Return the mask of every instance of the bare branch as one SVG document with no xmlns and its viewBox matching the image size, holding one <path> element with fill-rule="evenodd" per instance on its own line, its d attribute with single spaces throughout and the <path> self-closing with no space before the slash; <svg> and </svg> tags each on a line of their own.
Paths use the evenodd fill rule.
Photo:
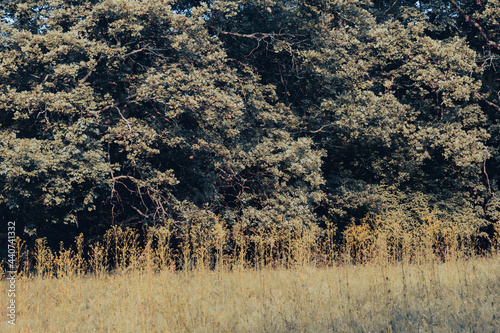
<svg viewBox="0 0 500 333">
<path fill-rule="evenodd" d="M 125 121 L 128 127 L 130 132 L 132 132 L 132 127 L 131 129 L 130 123 L 124 116 L 121 112 L 119 108 L 116 106 L 113 107 L 117 110 L 120 115 L 122 119 L 123 120 Z"/>
<path fill-rule="evenodd" d="M 397 4 L 399 0 L 395 0 L 385 12 L 384 11 L 384 16 L 387 15 L 388 12 Z"/>
<path fill-rule="evenodd" d="M 496 104 L 492 102 L 485 100 L 486 103 L 491 106 L 495 108 L 496 108 L 497 111 L 500 111 L 500 106 L 499 106 Z"/>
<path fill-rule="evenodd" d="M 321 126 L 319 129 L 312 131 L 308 131 L 311 133 L 317 133 L 322 132 L 324 128 L 331 126 L 333 126 L 333 124 L 329 124 Z"/>
<path fill-rule="evenodd" d="M 251 38 L 260 41 L 266 38 L 273 38 L 279 36 L 284 36 L 287 34 L 277 33 L 262 33 L 258 32 L 251 34 L 243 34 L 231 32 L 221 31 L 219 31 L 220 34 L 246 38 Z"/>
<path fill-rule="evenodd" d="M 146 218 L 149 218 L 149 215 L 147 215 L 134 206 L 132 205 L 130 206 L 142 216 Z"/>
<path fill-rule="evenodd" d="M 476 28 L 483 39 L 485 40 L 486 44 L 494 49 L 498 52 L 500 52 L 500 45 L 497 43 L 489 39 L 484 30 L 477 22 L 464 12 L 464 11 L 460 6 L 455 0 L 450 0 L 450 1 L 456 8 L 463 17 L 465 21 L 471 24 Z"/>
<path fill-rule="evenodd" d="M 124 57 L 132 55 L 146 50 L 149 50 L 149 45 L 151 44 L 147 44 L 147 45 L 141 48 L 130 52 L 124 55 Z"/>
</svg>

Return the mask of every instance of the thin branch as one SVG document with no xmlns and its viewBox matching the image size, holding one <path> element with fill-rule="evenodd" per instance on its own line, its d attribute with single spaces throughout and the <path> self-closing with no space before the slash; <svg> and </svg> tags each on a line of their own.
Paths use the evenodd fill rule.
<svg viewBox="0 0 500 333">
<path fill-rule="evenodd" d="M 147 50 L 151 50 L 147 47 L 151 44 L 147 44 L 147 45 L 143 47 L 140 49 L 135 50 L 128 53 L 124 55 L 124 57 L 132 55 L 136 53 L 143 52 L 141 51 Z"/>
<path fill-rule="evenodd" d="M 467 23 L 469 23 L 473 25 L 478 31 L 481 36 L 486 42 L 487 45 L 493 48 L 498 52 L 500 52 L 500 45 L 497 43 L 489 39 L 484 30 L 477 22 L 464 12 L 464 11 L 460 6 L 455 0 L 449 0 L 456 8 L 463 17 Z"/>
<path fill-rule="evenodd" d="M 488 187 L 488 194 L 492 196 L 493 197 L 495 197 L 495 194 L 492 192 L 491 187 L 491 186 L 488 174 L 486 168 L 486 159 L 487 161 L 486 157 L 483 163 L 483 171 L 486 177 L 486 179 Z"/>
<path fill-rule="evenodd" d="M 317 133 L 322 132 L 325 127 L 333 126 L 333 124 L 329 124 L 321 126 L 319 129 L 313 131 L 309 131 L 309 133 Z"/>
<path fill-rule="evenodd" d="M 121 112 L 119 108 L 116 106 L 113 107 L 118 111 L 118 112 L 120 115 L 123 121 L 124 120 L 126 122 L 130 132 L 132 132 L 132 127 L 131 129 L 130 123 L 124 116 Z"/>
<path fill-rule="evenodd" d="M 384 16 L 387 15 L 388 12 L 397 4 L 399 0 L 395 0 L 385 12 L 384 11 Z"/>
<path fill-rule="evenodd" d="M 134 206 L 131 205 L 132 208 L 136 211 L 142 216 L 146 218 L 149 218 L 149 215 L 147 215 Z"/>
<path fill-rule="evenodd" d="M 121 175 L 119 176 L 113 177 L 114 180 L 119 179 L 128 179 L 133 181 L 137 183 L 141 181 L 136 178 L 131 176 L 125 175 Z"/>
<path fill-rule="evenodd" d="M 273 38 L 279 36 L 286 36 L 286 34 L 278 33 L 262 33 L 258 32 L 250 34 L 243 34 L 231 32 L 221 31 L 219 31 L 220 34 L 246 38 L 251 38 L 260 41 L 266 38 Z"/>
<path fill-rule="evenodd" d="M 499 106 L 496 104 L 489 101 L 485 100 L 486 103 L 491 106 L 495 108 L 496 108 L 497 111 L 500 111 L 500 106 Z"/>
</svg>

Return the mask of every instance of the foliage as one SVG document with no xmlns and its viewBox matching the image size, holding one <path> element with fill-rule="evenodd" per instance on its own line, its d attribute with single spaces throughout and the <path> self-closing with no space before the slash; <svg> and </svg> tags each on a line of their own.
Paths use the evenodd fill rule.
<svg viewBox="0 0 500 333">
<path fill-rule="evenodd" d="M 32 223 L 42 235 L 53 222 L 75 223 L 90 228 L 112 224 L 157 224 L 172 219 L 180 225 L 217 213 L 246 224 L 269 224 L 279 214 L 291 216 L 307 224 L 314 221 L 312 205 L 321 198 L 321 151 L 313 148 L 312 139 L 294 138 L 286 129 L 298 122 L 290 109 L 278 101 L 272 86 L 259 84 L 257 74 L 247 68 L 239 71 L 228 65 L 229 60 L 218 38 L 210 35 L 204 17 L 209 12 L 206 5 L 193 9 L 188 15 L 172 10 L 170 1 L 105 1 L 97 3 L 48 1 L 42 4 L 10 3 L 5 15 L 13 20 L 2 24 L 2 94 L 1 197 L 2 210 L 8 218 Z M 30 14 L 30 20 L 20 20 Z"/>
<path fill-rule="evenodd" d="M 494 195 L 499 186 L 500 144 L 500 101 L 498 95 L 499 1 L 368 2 L 358 1 L 297 1 L 239 0 L 223 1 L 123 0 L 81 1 L 59 0 L 14 0 L 1 3 L 0 44 L 0 216 L 17 222 L 21 230 L 44 237 L 83 231 L 105 242 L 104 233 L 112 225 L 131 226 L 168 225 L 170 240 L 180 246 L 182 237 L 194 230 L 223 230 L 248 236 L 273 230 L 282 235 L 330 235 L 326 225 L 334 225 L 342 231 L 366 217 L 402 211 L 401 225 L 423 223 L 419 213 L 434 211 L 438 220 L 453 224 L 456 230 L 485 230 L 494 235 L 493 223 L 500 220 L 500 203 Z"/>
<path fill-rule="evenodd" d="M 326 183 L 323 188 L 328 198 L 316 212 L 334 221 L 341 227 L 348 225 L 353 218 L 359 220 L 369 213 L 381 214 L 400 208 L 437 210 L 443 219 L 457 222 L 457 216 L 468 216 L 468 222 L 481 227 L 498 218 L 498 199 L 493 195 L 498 186 L 497 167 L 493 161 L 497 158 L 498 136 L 498 113 L 491 113 L 492 97 L 486 90 L 494 90 L 496 86 L 487 80 L 493 69 L 482 61 L 483 49 L 473 47 L 467 36 L 442 27 L 458 17 L 435 2 L 418 8 L 407 3 L 374 3 L 331 1 L 317 2 L 276 2 L 267 11 L 268 1 L 252 1 L 247 7 L 240 1 L 237 13 L 218 21 L 217 29 L 229 53 L 240 62 L 253 67 L 266 83 L 273 83 L 279 96 L 301 121 L 294 135 L 311 137 L 318 148 L 326 151 L 322 166 Z M 443 12 L 439 23 L 434 17 L 437 11 Z M 421 204 L 420 208 L 410 207 L 410 203 Z M 490 42 L 490 53 L 496 50 Z"/>
</svg>

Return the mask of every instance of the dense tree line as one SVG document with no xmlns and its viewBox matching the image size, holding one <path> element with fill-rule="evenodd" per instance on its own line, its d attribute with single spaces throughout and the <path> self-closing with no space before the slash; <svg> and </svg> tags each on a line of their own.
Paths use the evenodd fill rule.
<svg viewBox="0 0 500 333">
<path fill-rule="evenodd" d="M 500 3 L 496 0 L 381 1 L 303 0 L 278 1 L 264 0 L 200 1 L 148 0 L 7 0 L 0 3 L 0 214 L 4 220 L 16 220 L 19 230 L 39 236 L 83 231 L 95 237 L 114 224 L 134 226 L 172 224 L 209 223 L 217 216 L 250 232 L 257 228 L 302 228 L 320 230 L 330 221 L 340 229 L 370 214 L 383 215 L 396 209 L 415 222 L 431 211 L 442 219 L 484 227 L 500 219 L 500 204 L 494 193 L 499 188 L 500 136 Z"/>
</svg>

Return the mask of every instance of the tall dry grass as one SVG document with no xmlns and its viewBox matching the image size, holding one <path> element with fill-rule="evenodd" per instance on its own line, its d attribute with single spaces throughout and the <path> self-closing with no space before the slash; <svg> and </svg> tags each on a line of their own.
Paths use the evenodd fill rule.
<svg viewBox="0 0 500 333">
<path fill-rule="evenodd" d="M 473 252 L 475 235 L 479 230 L 441 221 L 431 213 L 419 225 L 406 222 L 404 216 L 396 212 L 381 218 L 366 219 L 344 231 L 345 244 L 337 251 L 332 250 L 335 230 L 332 226 L 324 233 L 300 227 L 281 229 L 276 225 L 249 233 L 241 227 L 228 228 L 217 216 L 208 224 L 199 223 L 184 227 L 181 237 L 175 238 L 170 225 L 149 230 L 143 238 L 133 229 L 111 228 L 102 239 L 85 250 L 83 237 L 79 236 L 72 247 L 61 245 L 59 251 L 51 251 L 43 239 L 37 241 L 33 256 L 20 265 L 16 283 L 17 325 L 13 328 L 5 320 L 0 323 L 0 332 L 31 332 L 339 332 L 400 331 L 422 332 L 443 331 L 500 332 L 500 254 L 498 250 L 500 223 L 490 242 L 497 245 L 487 254 L 480 256 Z M 1 304 L 7 304 L 7 292 L 0 294 Z M 6 305 L 0 309 L 1 317 L 6 318 Z"/>
</svg>

